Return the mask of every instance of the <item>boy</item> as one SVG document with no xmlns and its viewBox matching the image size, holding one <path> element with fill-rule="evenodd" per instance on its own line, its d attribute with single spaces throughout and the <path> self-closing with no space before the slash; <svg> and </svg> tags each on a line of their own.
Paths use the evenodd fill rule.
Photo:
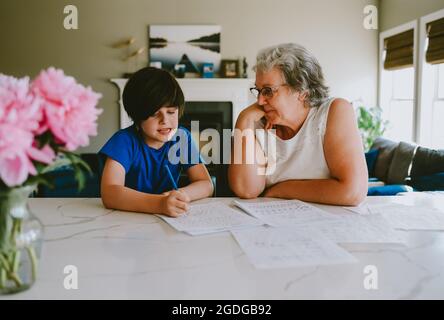
<svg viewBox="0 0 444 320">
<path fill-rule="evenodd" d="M 183 112 L 184 106 L 184 95 L 175 78 L 167 71 L 151 67 L 147 67 L 138 71 L 128 80 L 123 93 L 124 108 L 135 124 L 115 133 L 99 152 L 107 156 L 101 183 L 101 197 L 105 207 L 120 210 L 150 213 L 159 213 L 174 217 L 186 212 L 190 201 L 212 196 L 213 186 L 207 170 L 199 156 L 193 157 L 198 152 L 191 138 L 190 132 L 184 128 L 178 126 L 178 121 Z M 181 171 L 185 171 L 190 181 L 188 186 L 173 191 Z M 179 156 L 181 161 L 175 161 Z M 183 144 L 187 149 L 182 149 Z"/>
</svg>

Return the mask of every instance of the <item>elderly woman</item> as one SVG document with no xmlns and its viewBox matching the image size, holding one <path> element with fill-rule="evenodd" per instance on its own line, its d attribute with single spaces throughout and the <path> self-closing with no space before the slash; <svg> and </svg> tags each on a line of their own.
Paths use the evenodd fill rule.
<svg viewBox="0 0 444 320">
<path fill-rule="evenodd" d="M 242 160 L 229 166 L 229 181 L 231 189 L 241 198 L 254 198 L 260 196 L 293 199 L 319 203 L 339 205 L 358 205 L 366 196 L 368 178 L 362 143 L 357 126 L 356 119 L 352 105 L 344 99 L 331 97 L 324 82 L 322 70 L 316 58 L 304 48 L 296 44 L 285 44 L 266 48 L 259 52 L 255 66 L 256 76 L 255 88 L 250 89 L 257 95 L 257 102 L 243 110 L 237 120 L 234 139 L 240 141 L 245 134 L 245 130 L 254 130 L 254 149 L 248 149 L 247 139 L 242 140 Z M 265 138 L 271 134 L 275 139 L 275 155 L 265 152 L 268 145 Z M 254 160 L 249 163 L 245 160 L 250 152 L 255 155 Z M 258 134 L 260 128 L 265 129 L 266 134 Z M 261 164 L 265 164 L 266 168 L 261 170 Z"/>
</svg>

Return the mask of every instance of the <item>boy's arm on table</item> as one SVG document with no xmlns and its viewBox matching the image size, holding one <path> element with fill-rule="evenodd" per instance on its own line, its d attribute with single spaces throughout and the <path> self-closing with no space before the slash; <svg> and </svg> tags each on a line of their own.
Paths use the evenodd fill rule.
<svg viewBox="0 0 444 320">
<path fill-rule="evenodd" d="M 214 190 L 211 178 L 204 164 L 198 164 L 191 167 L 187 170 L 187 174 L 190 181 L 190 184 L 185 187 L 179 189 L 179 191 L 184 192 L 188 195 L 191 201 L 209 197 L 213 194 Z"/>
<path fill-rule="evenodd" d="M 177 193 L 172 195 L 158 195 L 145 193 L 134 190 L 125 186 L 125 168 L 118 162 L 109 158 L 106 161 L 101 182 L 101 196 L 103 204 L 107 208 L 120 210 L 158 214 L 159 213 L 166 214 L 170 216 L 176 216 L 181 213 L 185 212 L 188 208 L 186 199 L 183 201 L 180 200 L 181 195 Z"/>
</svg>

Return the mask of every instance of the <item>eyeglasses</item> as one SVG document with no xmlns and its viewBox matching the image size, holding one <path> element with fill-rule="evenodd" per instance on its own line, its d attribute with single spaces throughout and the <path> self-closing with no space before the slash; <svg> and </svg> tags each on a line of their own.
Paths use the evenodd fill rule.
<svg viewBox="0 0 444 320">
<path fill-rule="evenodd" d="M 262 94 L 265 98 L 271 99 L 274 95 L 274 94 L 278 89 L 278 88 L 282 86 L 286 86 L 288 84 L 279 84 L 281 85 L 271 86 L 266 86 L 261 89 L 254 87 L 250 88 L 250 92 L 257 98 Z"/>
</svg>

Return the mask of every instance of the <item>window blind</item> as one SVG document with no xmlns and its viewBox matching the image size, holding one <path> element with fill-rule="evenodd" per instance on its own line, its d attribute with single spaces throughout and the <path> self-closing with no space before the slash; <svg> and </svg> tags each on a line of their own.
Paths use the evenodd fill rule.
<svg viewBox="0 0 444 320">
<path fill-rule="evenodd" d="M 384 48 L 385 52 L 384 69 L 388 70 L 392 70 L 410 67 L 413 66 L 414 60 L 414 30 L 412 29 L 384 39 Z"/>
<path fill-rule="evenodd" d="M 428 23 L 426 26 L 428 41 L 428 45 L 426 53 L 426 62 L 431 64 L 435 64 L 444 63 L 444 18 L 439 19 Z"/>
</svg>

